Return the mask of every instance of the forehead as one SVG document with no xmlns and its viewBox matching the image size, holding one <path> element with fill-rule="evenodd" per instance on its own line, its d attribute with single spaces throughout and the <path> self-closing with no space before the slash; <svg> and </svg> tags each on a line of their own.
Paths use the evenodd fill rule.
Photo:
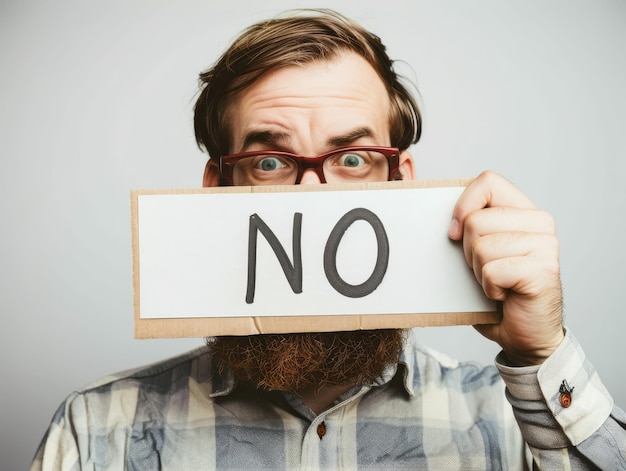
<svg viewBox="0 0 626 471">
<path fill-rule="evenodd" d="M 388 133 L 389 99 L 384 83 L 373 68 L 365 59 L 354 53 L 344 53 L 331 60 L 288 66 L 266 73 L 236 96 L 229 110 L 229 120 L 231 127 L 232 146 L 236 149 L 242 136 L 253 130 L 258 131 L 265 127 L 296 134 L 303 133 L 322 134 L 356 126 L 374 127 L 377 132 Z"/>
</svg>

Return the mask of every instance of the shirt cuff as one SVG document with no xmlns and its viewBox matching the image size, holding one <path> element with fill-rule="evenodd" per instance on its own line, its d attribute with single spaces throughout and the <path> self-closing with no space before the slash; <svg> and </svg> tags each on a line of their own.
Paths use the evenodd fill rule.
<svg viewBox="0 0 626 471">
<path fill-rule="evenodd" d="M 591 435 L 603 424 L 610 414 L 613 407 L 613 400 L 592 365 L 586 359 L 584 352 L 575 337 L 566 330 L 565 339 L 553 354 L 540 366 L 512 367 L 504 365 L 504 355 L 502 351 L 496 358 L 496 365 L 507 387 L 507 396 L 513 408 L 525 438 L 530 445 L 542 448 L 566 446 L 565 438 L 575 447 Z M 569 405 L 567 399 L 561 396 L 569 393 Z M 561 439 L 555 435 L 560 428 Z M 551 429 L 550 438 L 544 435 Z"/>
</svg>

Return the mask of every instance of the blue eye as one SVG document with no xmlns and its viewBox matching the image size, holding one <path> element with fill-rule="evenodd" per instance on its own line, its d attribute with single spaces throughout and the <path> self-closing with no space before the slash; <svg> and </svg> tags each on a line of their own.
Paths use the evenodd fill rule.
<svg viewBox="0 0 626 471">
<path fill-rule="evenodd" d="M 264 171 L 272 171 L 276 170 L 285 166 L 285 164 L 279 159 L 275 157 L 269 156 L 263 158 L 257 162 L 256 167 Z"/>
<path fill-rule="evenodd" d="M 339 161 L 340 165 L 347 167 L 357 167 L 361 166 L 365 164 L 365 159 L 361 156 L 357 154 L 352 153 L 348 153 L 341 156 Z"/>
</svg>

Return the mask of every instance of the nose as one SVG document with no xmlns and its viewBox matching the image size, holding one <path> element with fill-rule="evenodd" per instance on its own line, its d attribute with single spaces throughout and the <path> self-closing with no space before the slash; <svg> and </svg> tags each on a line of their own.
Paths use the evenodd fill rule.
<svg viewBox="0 0 626 471">
<path fill-rule="evenodd" d="M 321 181 L 319 177 L 316 172 L 312 169 L 308 169 L 303 172 L 303 174 L 300 183 L 301 185 L 312 184 L 321 184 Z"/>
</svg>

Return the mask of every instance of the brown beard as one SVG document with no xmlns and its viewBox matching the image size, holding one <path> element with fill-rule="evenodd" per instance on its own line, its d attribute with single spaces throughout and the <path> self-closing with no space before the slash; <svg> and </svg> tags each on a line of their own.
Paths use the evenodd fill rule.
<svg viewBox="0 0 626 471">
<path fill-rule="evenodd" d="M 239 337 L 219 337 L 207 339 L 207 343 L 217 361 L 220 368 L 229 367 L 239 381 L 249 382 L 261 389 L 297 392 L 311 387 L 320 389 L 327 385 L 352 385 L 371 383 L 382 374 L 387 366 L 397 363 L 404 339 L 404 331 L 395 329 L 382 330 L 320 333 L 272 334 Z"/>
</svg>

